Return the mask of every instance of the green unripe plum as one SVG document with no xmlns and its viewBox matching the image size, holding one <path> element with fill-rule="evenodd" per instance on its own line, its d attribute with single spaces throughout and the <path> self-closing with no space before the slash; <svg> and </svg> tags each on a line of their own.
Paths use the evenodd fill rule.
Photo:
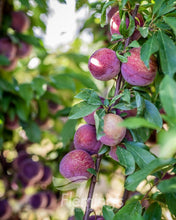
<svg viewBox="0 0 176 220">
<path fill-rule="evenodd" d="M 104 115 L 104 128 L 103 126 L 104 133 L 105 135 L 101 137 L 100 141 L 104 144 L 110 146 L 114 146 L 118 144 L 122 141 L 125 136 L 126 132 L 126 128 L 119 126 L 119 123 L 123 122 L 123 119 L 119 116 L 111 113 Z"/>
<path fill-rule="evenodd" d="M 89 179 L 92 175 L 86 170 L 89 168 L 93 168 L 95 167 L 94 162 L 92 158 L 86 151 L 82 150 L 73 150 L 66 154 L 62 159 L 60 163 L 60 167 L 59 168 L 61 175 L 68 179 L 69 179 L 72 181 L 77 181 L 77 182 Z"/>
<path fill-rule="evenodd" d="M 94 78 L 95 78 L 102 81 L 107 81 L 114 78 L 115 77 L 119 74 L 120 70 L 120 62 L 116 55 L 115 51 L 112 50 L 107 48 L 101 48 L 93 53 L 89 59 L 88 66 L 89 69 Z"/>
<path fill-rule="evenodd" d="M 156 58 L 152 55 L 150 58 L 149 65 L 149 70 L 145 65 L 143 61 L 142 61 L 140 56 L 141 48 L 134 48 L 130 50 L 131 55 L 128 58 L 128 59 L 127 63 L 123 63 L 121 67 L 121 72 L 123 77 L 129 84 L 137 86 L 146 86 L 150 84 L 154 81 L 157 71 L 158 67 L 157 66 Z"/>
</svg>

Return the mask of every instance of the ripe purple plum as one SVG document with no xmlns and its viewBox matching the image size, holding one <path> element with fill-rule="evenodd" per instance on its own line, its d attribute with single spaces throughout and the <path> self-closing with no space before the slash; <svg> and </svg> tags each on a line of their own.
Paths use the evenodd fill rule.
<svg viewBox="0 0 176 220">
<path fill-rule="evenodd" d="M 27 15 L 22 11 L 13 11 L 11 14 L 11 27 L 16 31 L 22 33 L 26 31 L 26 29 L 27 31 L 30 25 L 30 21 Z"/>
<path fill-rule="evenodd" d="M 24 180 L 25 181 L 27 182 L 31 185 L 36 183 L 40 181 L 43 176 L 44 170 L 42 165 L 38 162 L 34 161 L 31 159 L 26 159 L 21 165 L 19 170 L 19 174 Z"/>
<path fill-rule="evenodd" d="M 110 146 L 114 146 L 118 144 L 122 141 L 125 136 L 126 132 L 126 128 L 119 126 L 119 122 L 120 124 L 123 120 L 120 116 L 110 113 L 109 113 L 104 116 L 104 128 L 103 128 L 105 135 L 101 137 L 100 141 L 104 144 Z"/>
<path fill-rule="evenodd" d="M 18 58 L 24 58 L 30 55 L 30 54 L 32 50 L 32 46 L 29 44 L 23 41 L 20 41 L 20 42 L 17 48 L 17 53 L 16 54 Z"/>
<path fill-rule="evenodd" d="M 1 67 L 2 69 L 8 72 L 12 71 L 16 68 L 18 60 L 16 57 L 15 59 L 10 61 L 10 64 L 2 66 Z"/>
<path fill-rule="evenodd" d="M 43 187 L 47 187 L 52 181 L 52 173 L 51 168 L 45 165 L 44 166 L 44 172 L 39 184 Z"/>
<path fill-rule="evenodd" d="M 154 55 L 151 55 L 149 63 L 149 69 L 145 66 L 144 62 L 141 60 L 140 56 L 141 48 L 134 48 L 130 50 L 131 55 L 128 58 L 128 59 L 127 63 L 123 63 L 121 67 L 121 72 L 123 77 L 129 84 L 137 86 L 146 86 L 150 84 L 154 81 L 157 71 L 157 66 L 156 57 L 155 59 Z"/>
<path fill-rule="evenodd" d="M 12 214 L 12 209 L 7 200 L 5 199 L 1 200 L 0 201 L 0 219 L 2 220 L 6 220 L 10 218 Z"/>
<path fill-rule="evenodd" d="M 16 55 L 17 48 L 15 44 L 13 44 L 11 40 L 7 37 L 4 37 L 0 39 L 0 55 L 2 55 L 6 56 L 9 60 L 10 61 L 14 60 L 14 59 Z"/>
<path fill-rule="evenodd" d="M 13 163 L 13 167 L 15 170 L 19 170 L 21 166 L 24 161 L 30 159 L 30 155 L 24 150 L 23 150 L 19 152 L 17 157 L 14 159 Z"/>
<path fill-rule="evenodd" d="M 46 208 L 48 201 L 47 196 L 45 192 L 39 192 L 35 194 L 30 197 L 29 202 L 30 205 L 33 209 Z"/>
<path fill-rule="evenodd" d="M 89 168 L 94 168 L 95 166 L 94 162 L 92 158 L 86 151 L 82 150 L 73 150 L 66 154 L 62 159 L 60 163 L 60 167 L 59 168 L 61 175 L 68 179 L 69 179 L 72 181 L 80 181 L 89 179 L 92 175 L 86 170 Z"/>
<path fill-rule="evenodd" d="M 115 77 L 119 74 L 120 70 L 120 62 L 116 55 L 115 51 L 112 50 L 107 48 L 102 48 L 100 49 L 99 49 L 94 52 L 89 59 L 88 66 L 89 69 L 94 78 L 95 78 L 102 81 L 107 81 L 114 78 Z"/>
<path fill-rule="evenodd" d="M 94 115 L 96 111 L 93 112 L 88 115 L 84 117 L 84 119 L 87 123 L 91 125 L 95 125 L 95 122 Z"/>
<path fill-rule="evenodd" d="M 46 208 L 49 209 L 55 209 L 57 206 L 57 199 L 55 194 L 51 191 L 45 191 L 47 198 L 47 203 Z"/>
<path fill-rule="evenodd" d="M 96 131 L 95 126 L 89 125 L 90 124 L 86 124 L 79 127 L 74 136 L 74 144 L 76 149 L 81 149 L 86 151 L 90 154 L 94 154 L 98 153 L 99 149 L 100 149 L 101 143 L 100 141 L 97 141 L 96 135 Z"/>
<path fill-rule="evenodd" d="M 138 29 L 136 28 L 138 27 L 142 27 L 144 25 L 144 21 L 143 16 L 139 13 L 137 13 L 137 15 L 135 19 L 135 27 L 136 27 L 134 32 L 132 36 L 132 42 L 134 40 L 138 40 L 141 36 L 141 35 Z"/>
</svg>

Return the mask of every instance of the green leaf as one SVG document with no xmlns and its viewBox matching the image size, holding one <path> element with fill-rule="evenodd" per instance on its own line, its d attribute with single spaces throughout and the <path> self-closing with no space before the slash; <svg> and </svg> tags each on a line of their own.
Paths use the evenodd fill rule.
<svg viewBox="0 0 176 220">
<path fill-rule="evenodd" d="M 163 3 L 160 7 L 157 13 L 157 18 L 170 12 L 174 10 L 175 10 L 175 0 L 166 0 L 168 1 L 163 1 Z"/>
<path fill-rule="evenodd" d="M 20 99 L 20 100 L 18 99 L 14 101 L 16 107 L 16 111 L 19 118 L 24 121 L 27 121 L 29 116 L 30 111 L 30 107 L 25 101 Z"/>
<path fill-rule="evenodd" d="M 29 121 L 25 123 L 23 121 L 22 126 L 25 131 L 27 136 L 31 142 L 40 142 L 41 138 L 41 132 L 37 124 L 33 121 Z"/>
<path fill-rule="evenodd" d="M 176 177 L 171 178 L 166 180 L 164 180 L 158 184 L 157 188 L 163 193 L 176 193 Z"/>
<path fill-rule="evenodd" d="M 32 83 L 32 87 L 35 92 L 36 92 L 38 100 L 46 91 L 47 87 L 47 85 L 45 79 L 41 77 L 37 77 L 33 79 Z"/>
<path fill-rule="evenodd" d="M 176 21 L 175 17 L 163 17 L 164 21 L 173 29 L 175 36 L 176 34 Z"/>
<path fill-rule="evenodd" d="M 57 0 L 61 3 L 62 3 L 66 4 L 66 0 Z"/>
<path fill-rule="evenodd" d="M 137 111 L 137 116 L 141 116 L 140 115 L 142 116 L 145 108 L 145 102 L 143 98 L 139 93 L 135 91 L 135 96 Z"/>
<path fill-rule="evenodd" d="M 99 155 L 103 155 L 104 154 L 110 150 L 110 147 L 106 145 L 103 145 L 98 152 Z"/>
<path fill-rule="evenodd" d="M 94 115 L 95 123 L 96 130 L 96 134 L 97 140 L 101 140 L 99 139 L 104 135 L 104 131 L 103 129 L 104 125 L 104 121 L 103 119 L 105 115 L 105 111 L 104 109 L 100 109 L 96 111 Z"/>
<path fill-rule="evenodd" d="M 86 0 L 76 0 L 76 10 L 78 10 L 85 4 L 89 2 Z"/>
<path fill-rule="evenodd" d="M 23 83 L 25 84 L 20 84 L 19 87 L 19 93 L 22 98 L 29 104 L 33 97 L 33 92 L 31 84 L 27 83 Z"/>
<path fill-rule="evenodd" d="M 162 128 L 162 124 L 163 124 L 161 116 L 158 110 L 154 104 L 147 100 L 145 100 L 145 108 L 144 115 L 145 119 L 153 124 L 154 124 L 159 127 Z"/>
<path fill-rule="evenodd" d="M 102 210 L 103 212 L 103 216 L 105 220 L 113 220 L 113 219 L 115 215 L 113 211 L 113 208 L 111 206 L 105 205 L 104 205 Z"/>
<path fill-rule="evenodd" d="M 128 151 L 121 147 L 117 147 L 117 149 L 116 153 L 118 158 L 121 165 L 125 167 L 125 175 L 127 175 L 132 174 L 135 170 L 135 161 L 133 155 Z"/>
<path fill-rule="evenodd" d="M 135 29 L 135 22 L 133 18 L 130 14 L 128 14 L 129 18 L 129 25 L 127 29 L 126 22 L 126 18 L 127 20 L 126 16 L 126 12 L 124 12 L 122 16 L 122 17 L 119 29 L 120 34 L 121 34 L 126 38 L 130 37 L 133 33 Z"/>
<path fill-rule="evenodd" d="M 128 151 L 133 155 L 134 159 L 137 164 L 141 169 L 146 167 L 151 161 L 155 160 L 155 157 L 148 151 L 140 147 L 139 147 L 138 143 L 127 141 L 129 142 L 125 142 L 125 145 Z"/>
<path fill-rule="evenodd" d="M 141 46 L 140 45 L 136 40 L 132 41 L 128 46 L 128 47 L 132 47 L 133 49 L 133 47 L 137 48 Z"/>
<path fill-rule="evenodd" d="M 159 89 L 160 99 L 163 107 L 168 116 L 175 118 L 176 118 L 176 94 L 176 83 L 171 77 L 167 76 L 165 76 L 160 85 Z"/>
<path fill-rule="evenodd" d="M 5 56 L 4 55 L 0 55 L 0 65 L 9 65 L 10 63 L 9 59 Z"/>
<path fill-rule="evenodd" d="M 156 13 L 160 8 L 164 1 L 165 0 L 155 0 L 155 3 L 153 9 L 153 14 L 157 14 Z"/>
<path fill-rule="evenodd" d="M 85 101 L 89 104 L 94 105 L 102 105 L 101 99 L 100 98 L 94 90 L 90 89 L 83 89 L 82 91 L 75 96 L 75 98 L 81 99 Z"/>
<path fill-rule="evenodd" d="M 163 72 L 168 75 L 173 76 L 176 71 L 176 67 L 175 63 L 176 57 L 176 46 L 172 39 L 167 35 L 163 32 L 162 31 L 158 31 L 158 36 L 159 48 L 159 52 L 161 67 Z"/>
<path fill-rule="evenodd" d="M 126 4 L 128 0 L 122 0 L 122 7 L 123 9 Z"/>
<path fill-rule="evenodd" d="M 138 27 L 139 31 L 143 38 L 146 38 L 148 36 L 149 32 L 149 28 L 147 27 L 139 27 L 139 29 Z"/>
<path fill-rule="evenodd" d="M 106 23 L 106 9 L 116 1 L 110 1 L 106 3 L 103 5 L 103 6 L 101 14 L 101 18 L 100 23 L 101 27 L 104 27 Z"/>
<path fill-rule="evenodd" d="M 141 58 L 144 63 L 147 67 L 148 69 L 149 67 L 149 62 L 151 55 L 158 51 L 159 49 L 159 45 L 158 40 L 156 36 L 157 35 L 152 35 L 152 37 L 151 37 L 142 45 L 141 50 Z"/>
<path fill-rule="evenodd" d="M 25 8 L 30 8 L 29 0 L 19 0 L 23 6 L 27 7 Z"/>
<path fill-rule="evenodd" d="M 133 201 L 128 203 L 118 211 L 113 219 L 113 220 L 117 220 L 121 219 L 121 216 L 122 218 L 124 214 L 130 216 L 134 216 L 138 214 L 140 214 L 141 216 L 142 211 L 142 207 L 140 203 L 138 202 L 140 201 Z"/>
<path fill-rule="evenodd" d="M 127 63 L 128 60 L 127 57 L 126 57 L 122 55 L 121 55 L 116 51 L 117 58 L 123 63 Z"/>
<path fill-rule="evenodd" d="M 127 177 L 125 184 L 125 188 L 130 191 L 135 191 L 135 190 L 139 183 L 147 177 L 147 176 L 152 174 L 159 170 L 160 170 L 165 167 L 172 165 L 176 163 L 176 160 L 174 159 L 168 159 L 166 160 L 157 158 L 150 163 L 144 168 L 134 173 Z"/>
<path fill-rule="evenodd" d="M 159 145 L 160 145 L 160 152 L 159 156 L 162 158 L 169 158 L 175 155 L 176 151 L 176 129 L 174 128 L 172 128 L 167 131 L 163 131 L 159 133 L 158 137 L 157 137 Z"/>
<path fill-rule="evenodd" d="M 36 37 L 31 35 L 26 35 L 21 33 L 17 33 L 16 31 L 15 35 L 18 36 L 16 37 L 23 41 L 32 45 L 36 47 L 43 48 L 42 42 L 41 39 L 40 39 Z"/>
<path fill-rule="evenodd" d="M 160 130 L 160 128 L 156 125 L 152 123 L 141 117 L 128 117 L 130 118 L 126 118 L 123 122 L 122 121 L 119 125 L 123 127 L 125 127 L 129 129 L 134 129 L 138 128 L 143 127 L 154 129 Z"/>
<path fill-rule="evenodd" d="M 76 119 L 81 118 L 88 115 L 89 114 L 96 110 L 99 106 L 97 105 L 92 105 L 88 104 L 84 101 L 82 102 L 81 102 L 73 106 L 69 115 L 69 119 Z"/>
<path fill-rule="evenodd" d="M 113 34 L 111 37 L 111 41 L 116 41 L 123 38 L 123 36 L 119 34 Z"/>
<path fill-rule="evenodd" d="M 176 201 L 176 193 L 167 193 L 166 195 L 165 193 L 166 204 L 167 204 L 169 209 L 172 214 L 176 216 L 176 211 L 175 207 Z"/>
<path fill-rule="evenodd" d="M 144 142 L 148 140 L 151 134 L 150 129 L 148 128 L 140 127 L 142 128 L 134 129 L 130 129 L 130 131 L 133 137 L 133 140 L 139 142 Z"/>
<path fill-rule="evenodd" d="M 75 220 L 83 220 L 84 213 L 83 213 L 82 209 L 78 208 L 75 208 L 74 210 Z"/>
<path fill-rule="evenodd" d="M 48 7 L 46 1 L 44 0 L 35 0 L 35 1 L 38 5 L 39 7 L 43 8 L 47 8 Z"/>
<path fill-rule="evenodd" d="M 72 91 L 75 91 L 75 84 L 73 80 L 73 78 L 72 80 L 69 76 L 62 74 L 58 74 L 56 75 L 55 75 L 51 77 L 51 81 L 54 87 L 58 89 L 68 89 Z"/>
<path fill-rule="evenodd" d="M 69 144 L 69 143 L 74 136 L 75 131 L 75 127 L 77 123 L 77 120 L 70 120 L 72 119 L 69 120 L 65 123 L 63 127 L 60 136 L 61 134 L 62 141 L 64 145 L 64 146 L 68 144 Z"/>
<path fill-rule="evenodd" d="M 87 171 L 91 174 L 95 176 L 97 175 L 97 174 L 96 170 L 92 168 L 88 168 Z"/>
<path fill-rule="evenodd" d="M 155 202 L 151 204 L 147 209 L 144 214 L 144 219 L 147 220 L 161 220 L 161 216 L 162 212 L 161 207 L 157 202 Z"/>
</svg>

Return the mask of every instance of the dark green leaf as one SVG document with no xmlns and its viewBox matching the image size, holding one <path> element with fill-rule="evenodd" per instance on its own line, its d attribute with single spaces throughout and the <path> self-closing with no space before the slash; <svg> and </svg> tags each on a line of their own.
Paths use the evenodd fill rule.
<svg viewBox="0 0 176 220">
<path fill-rule="evenodd" d="M 98 152 L 99 155 L 103 155 L 104 154 L 110 150 L 110 147 L 106 145 L 103 145 Z"/>
<path fill-rule="evenodd" d="M 31 84 L 27 83 L 23 83 L 25 84 L 20 84 L 19 87 L 19 93 L 22 98 L 29 104 L 31 100 L 33 97 L 33 92 Z"/>
<path fill-rule="evenodd" d="M 43 48 L 43 46 L 41 41 L 42 40 L 38 38 L 31 35 L 27 35 L 19 33 L 15 33 L 17 37 L 18 38 L 23 41 L 30 44 L 35 46 L 36 47 Z"/>
<path fill-rule="evenodd" d="M 160 157 L 165 158 L 169 158 L 173 156 L 176 152 L 176 129 L 174 128 L 172 128 L 167 131 L 163 131 L 159 133 L 158 137 L 157 137 L 159 145 L 160 145 Z"/>
<path fill-rule="evenodd" d="M 88 104 L 84 101 L 82 102 L 81 102 L 73 106 L 69 115 L 69 119 L 76 119 L 81 118 L 88 115 L 89 114 L 96 110 L 99 106 L 95 105 L 92 105 Z"/>
<path fill-rule="evenodd" d="M 75 127 L 77 123 L 77 120 L 68 120 L 64 125 L 61 132 L 61 136 L 63 144 L 66 145 L 69 143 L 74 136 L 75 131 Z"/>
<path fill-rule="evenodd" d="M 6 56 L 2 55 L 0 55 L 0 65 L 9 65 L 10 63 L 10 62 Z"/>
<path fill-rule="evenodd" d="M 175 17 L 163 17 L 165 22 L 173 29 L 175 36 L 176 34 L 176 21 Z"/>
<path fill-rule="evenodd" d="M 104 109 L 100 109 L 96 111 L 94 115 L 95 122 L 96 132 L 97 140 L 101 140 L 100 139 L 104 134 L 103 128 L 104 126 L 104 121 L 103 119 L 105 115 L 105 111 Z"/>
<path fill-rule="evenodd" d="M 144 214 L 144 219 L 147 220 L 161 220 L 161 216 L 162 212 L 161 207 L 157 202 L 155 202 L 151 204 L 147 209 Z"/>
<path fill-rule="evenodd" d="M 61 3 L 62 3 L 66 4 L 66 0 L 57 0 Z"/>
<path fill-rule="evenodd" d="M 166 204 L 167 204 L 169 209 L 172 214 L 176 216 L 176 210 L 175 206 L 176 202 L 176 193 L 167 193 L 166 195 L 165 193 Z"/>
<path fill-rule="evenodd" d="M 54 87 L 58 89 L 68 89 L 74 91 L 75 91 L 75 84 L 73 80 L 73 78 L 72 80 L 69 76 L 62 74 L 57 74 L 59 75 L 55 75 L 51 77 L 51 80 Z"/>
<path fill-rule="evenodd" d="M 147 165 L 148 164 L 156 158 L 148 151 L 140 147 L 139 146 L 137 142 L 137 144 L 134 142 L 125 142 L 125 145 L 127 149 L 133 156 L 135 160 L 135 161 L 141 169 L 146 167 Z"/>
<path fill-rule="evenodd" d="M 96 170 L 92 168 L 88 168 L 87 171 L 91 174 L 95 176 L 97 175 Z"/>
<path fill-rule="evenodd" d="M 123 38 L 123 36 L 119 34 L 113 34 L 111 37 L 111 41 L 116 41 Z"/>
<path fill-rule="evenodd" d="M 133 155 L 129 152 L 123 148 L 121 147 L 117 147 L 117 149 L 116 153 L 118 158 L 121 165 L 125 167 L 125 175 L 127 175 L 132 174 L 135 170 L 135 161 Z"/>
<path fill-rule="evenodd" d="M 171 159 L 165 160 L 157 158 L 150 163 L 144 168 L 134 173 L 127 177 L 125 184 L 125 187 L 127 190 L 134 191 L 140 182 L 145 179 L 148 175 L 152 174 L 161 169 L 170 165 L 173 165 L 176 161 L 175 159 Z"/>
<path fill-rule="evenodd" d="M 158 36 L 159 48 L 159 52 L 161 67 L 163 72 L 168 75 L 173 76 L 176 71 L 176 67 L 175 63 L 176 57 L 176 46 L 172 39 L 167 35 L 163 32 L 162 31 L 158 31 Z"/>
<path fill-rule="evenodd" d="M 157 39 L 156 35 L 152 35 L 152 37 L 151 37 L 142 45 L 141 50 L 141 58 L 144 63 L 147 67 L 148 69 L 149 67 L 149 62 L 151 55 L 158 51 L 159 49 L 158 39 Z"/>
<path fill-rule="evenodd" d="M 158 110 L 155 105 L 150 102 L 151 101 L 145 100 L 145 109 L 144 116 L 146 120 L 152 123 L 161 128 L 162 128 L 162 124 L 163 124 L 161 116 Z"/>
<path fill-rule="evenodd" d="M 22 123 L 22 126 L 25 131 L 27 136 L 31 142 L 40 142 L 41 138 L 41 132 L 37 124 L 33 121 L 28 121 L 30 122 Z"/>
<path fill-rule="evenodd" d="M 116 51 L 117 58 L 123 63 L 127 63 L 128 60 L 125 56 L 121 55 Z"/>
<path fill-rule="evenodd" d="M 147 27 L 139 27 L 139 29 L 138 27 L 139 31 L 143 38 L 146 38 L 148 36 L 149 32 L 149 28 Z"/>
<path fill-rule="evenodd" d="M 175 118 L 176 118 L 176 94 L 176 83 L 171 77 L 167 76 L 165 76 L 160 85 L 159 91 L 160 95 L 160 99 L 163 107 L 168 116 Z"/>
<path fill-rule="evenodd" d="M 101 99 L 100 98 L 94 90 L 88 89 L 83 89 L 82 91 L 75 96 L 75 98 L 77 98 L 81 99 L 85 101 L 89 104 L 94 105 L 102 105 Z"/>
<path fill-rule="evenodd" d="M 158 185 L 157 188 L 163 193 L 176 193 L 176 177 L 173 177 L 173 178 L 161 181 Z"/>
<path fill-rule="evenodd" d="M 122 0 L 122 7 L 123 9 L 126 4 L 128 0 Z"/>
<path fill-rule="evenodd" d="M 103 212 L 103 216 L 105 220 L 113 220 L 114 216 L 113 208 L 110 206 L 104 205 L 102 210 Z"/>
<path fill-rule="evenodd" d="M 16 110 L 18 116 L 21 120 L 26 121 L 27 121 L 29 116 L 30 110 L 29 105 L 27 105 L 27 104 L 24 100 L 20 100 L 18 99 L 13 102 L 15 102 Z"/>
<path fill-rule="evenodd" d="M 145 102 L 143 98 L 139 93 L 135 91 L 135 96 L 137 111 L 137 116 L 142 116 L 145 108 Z"/>
<path fill-rule="evenodd" d="M 128 46 L 129 47 L 133 47 L 137 48 L 141 46 L 140 45 L 136 40 L 132 41 Z"/>
<path fill-rule="evenodd" d="M 133 33 L 135 29 L 135 22 L 133 18 L 130 14 L 128 14 L 129 18 L 129 25 L 127 29 L 126 22 L 126 13 L 123 13 L 119 29 L 120 33 L 126 38 L 130 37 Z"/>
<path fill-rule="evenodd" d="M 121 219 L 121 216 L 122 218 L 124 214 L 130 216 L 134 216 L 138 214 L 141 214 L 142 212 L 142 207 L 140 203 L 138 202 L 140 201 L 134 201 L 127 203 L 125 206 L 118 211 L 113 219 L 113 220 L 117 220 Z"/>
<path fill-rule="evenodd" d="M 83 220 L 84 213 L 83 213 L 82 209 L 78 208 L 75 208 L 74 211 L 75 216 L 75 220 Z"/>
<path fill-rule="evenodd" d="M 85 4 L 89 2 L 86 0 L 76 0 L 76 10 L 78 10 Z"/>
<path fill-rule="evenodd" d="M 168 13 L 174 10 L 175 10 L 175 0 L 168 0 L 166 1 L 162 1 L 163 3 L 159 9 L 157 13 L 157 17 L 159 17 Z"/>
<path fill-rule="evenodd" d="M 101 19 L 100 23 L 101 27 L 104 27 L 106 23 L 106 9 L 116 1 L 110 1 L 106 3 L 105 3 L 102 9 L 101 15 Z"/>
<path fill-rule="evenodd" d="M 28 8 L 30 7 L 29 0 L 19 0 L 23 6 L 24 5 L 27 9 Z"/>
<path fill-rule="evenodd" d="M 35 1 L 38 5 L 39 7 L 43 8 L 47 8 L 48 7 L 46 1 L 44 0 L 35 0 Z"/>
<path fill-rule="evenodd" d="M 47 86 L 45 79 L 41 77 L 36 77 L 38 78 L 34 78 L 32 82 L 32 86 L 33 90 L 37 93 L 37 98 L 39 98 L 46 92 Z"/>
<path fill-rule="evenodd" d="M 150 129 L 148 128 L 141 127 L 143 128 L 134 129 L 130 129 L 130 131 L 133 137 L 133 140 L 139 142 L 144 142 L 148 140 L 151 134 Z"/>
<path fill-rule="evenodd" d="M 165 0 L 155 0 L 155 3 L 153 9 L 153 14 L 157 14 L 156 13 L 160 8 L 164 1 Z"/>
</svg>

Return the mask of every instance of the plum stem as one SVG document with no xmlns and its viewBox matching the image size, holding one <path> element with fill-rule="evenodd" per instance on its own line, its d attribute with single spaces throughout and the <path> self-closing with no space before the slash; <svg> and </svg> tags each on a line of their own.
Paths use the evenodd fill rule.
<svg viewBox="0 0 176 220">
<path fill-rule="evenodd" d="M 87 200 L 86 205 L 86 209 L 84 217 L 84 220 L 88 220 L 89 218 L 90 213 L 94 210 L 91 209 L 91 204 L 94 191 L 97 180 L 98 172 L 99 174 L 100 165 L 102 157 L 102 155 L 97 155 L 97 159 L 96 161 L 95 168 L 97 175 L 95 176 L 94 174 L 91 179 L 91 183 L 89 189 Z"/>
</svg>

